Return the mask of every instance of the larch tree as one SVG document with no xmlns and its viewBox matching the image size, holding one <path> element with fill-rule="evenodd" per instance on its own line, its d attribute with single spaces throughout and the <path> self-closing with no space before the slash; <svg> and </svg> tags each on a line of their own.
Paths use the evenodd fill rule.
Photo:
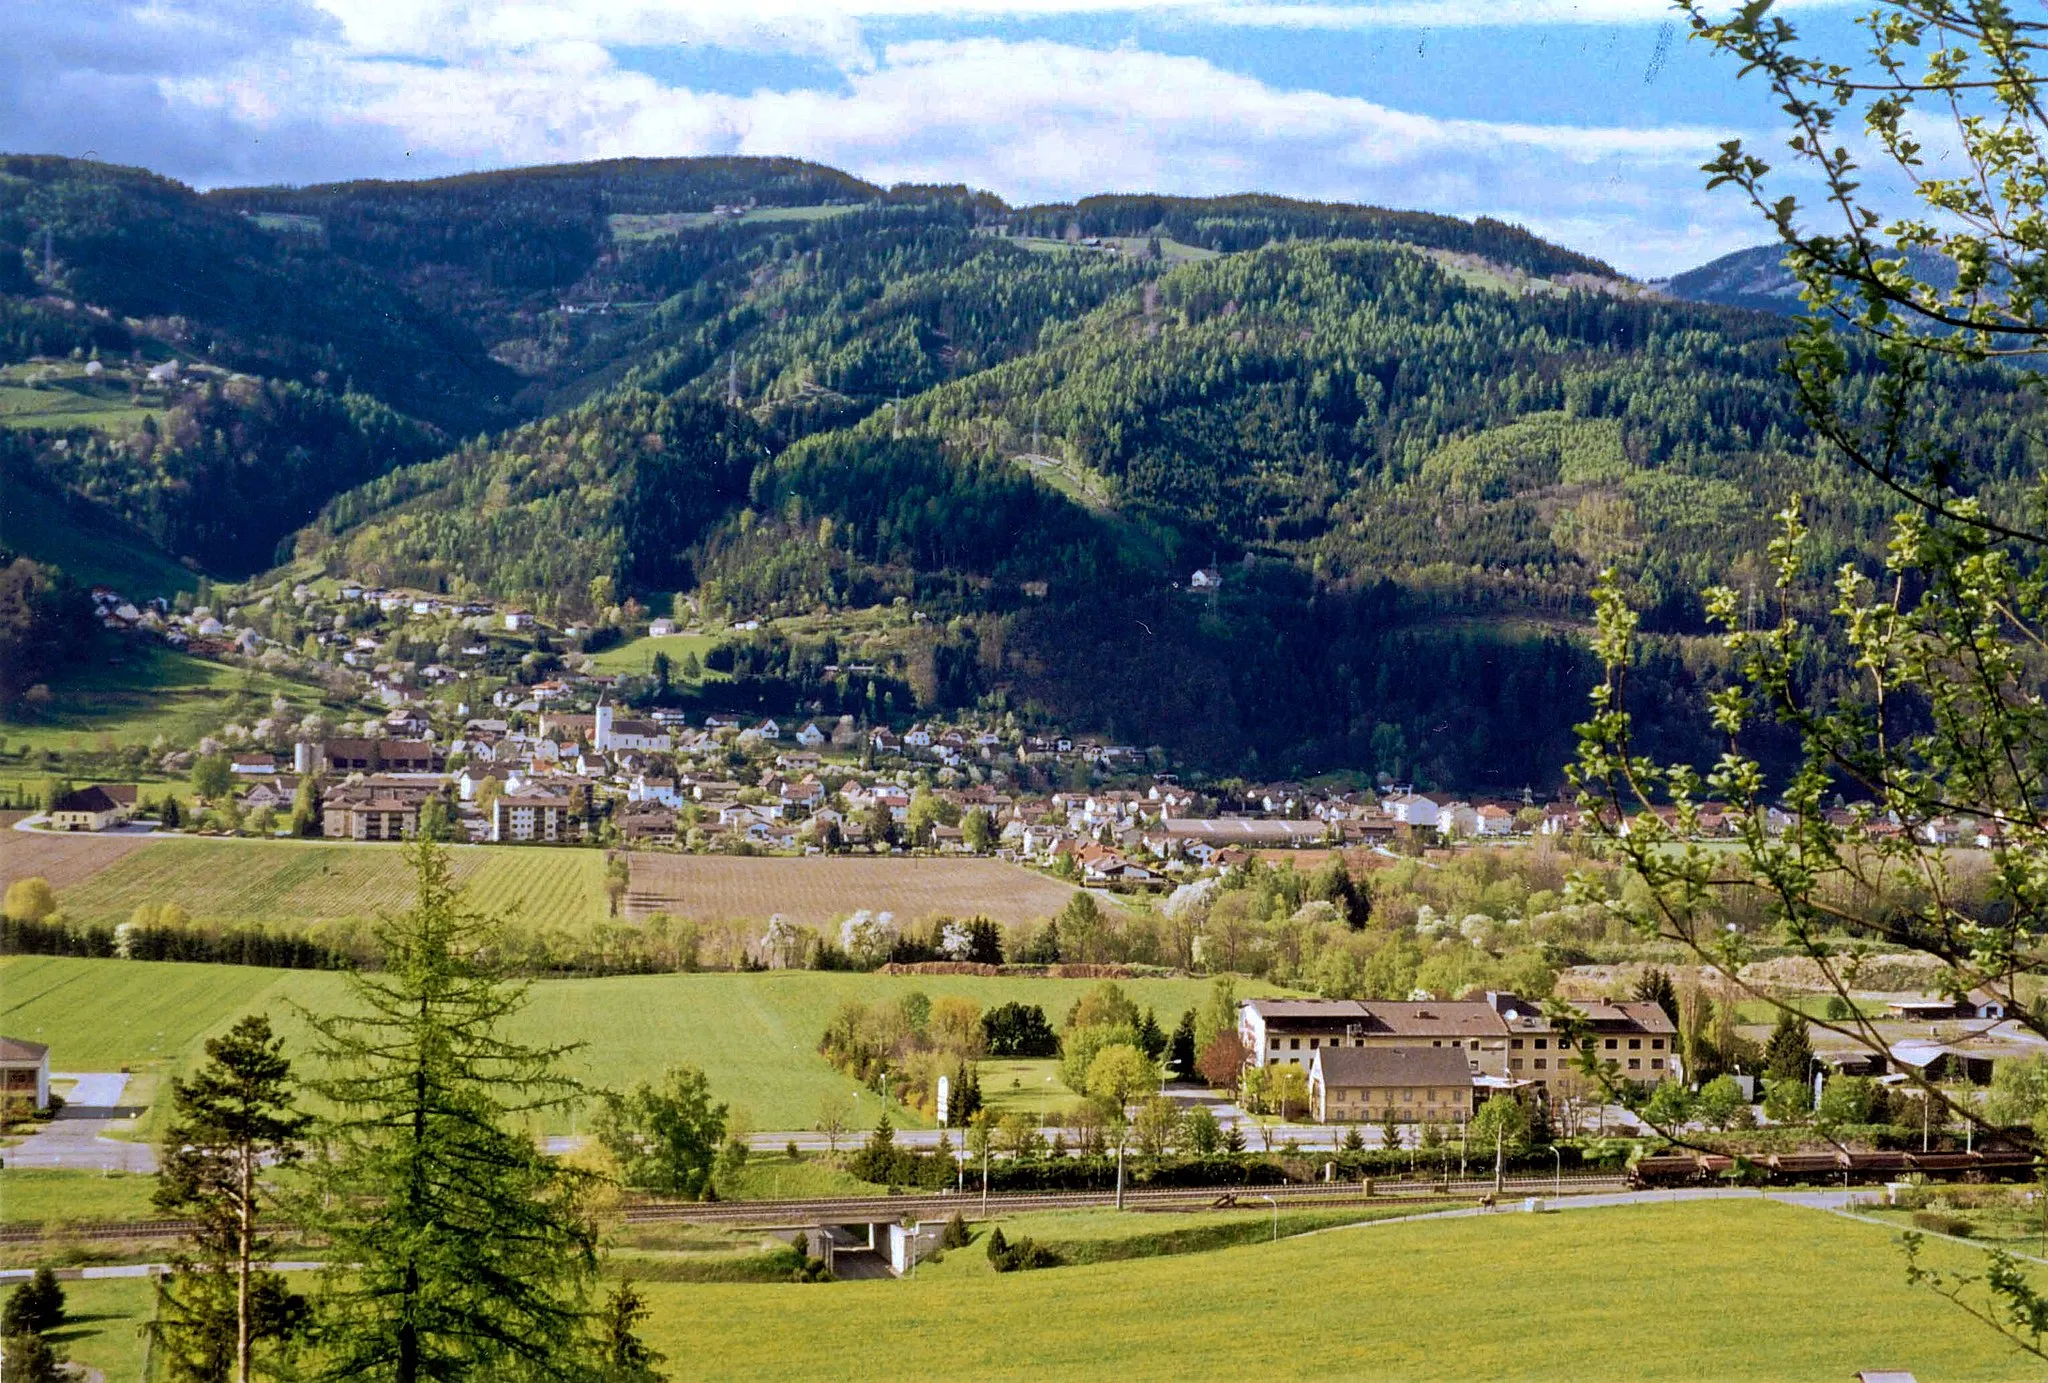
<svg viewBox="0 0 2048 1383">
<path fill-rule="evenodd" d="M 289 1290 L 282 1276 L 263 1267 L 275 1245 L 261 1223 L 275 1196 L 265 1174 L 298 1161 L 311 1117 L 298 1109 L 291 1064 L 265 1015 L 248 1015 L 206 1046 L 207 1062 L 189 1079 L 172 1082 L 172 1121 L 163 1137 L 160 1178 L 153 1200 L 160 1211 L 194 1220 L 193 1248 L 174 1257 L 172 1274 L 159 1280 L 157 1316 L 150 1326 L 171 1379 L 207 1383 L 230 1378 L 245 1383 L 255 1376 L 257 1347 L 286 1348 L 305 1330 L 309 1309 L 303 1297 Z"/>
<path fill-rule="evenodd" d="M 571 1047 L 522 1045 L 504 1037 L 504 1026 L 524 1005 L 527 990 L 501 971 L 499 921 L 469 910 L 452 882 L 446 850 L 421 841 L 407 850 L 418 893 L 410 909 L 378 920 L 384 969 L 348 975 L 349 1003 L 338 1014 L 305 1014 L 315 1032 L 321 1072 L 309 1085 L 333 1112 L 319 1126 L 320 1155 L 309 1160 L 317 1194 L 307 1199 L 307 1217 L 327 1238 L 329 1264 L 319 1308 L 321 1376 L 339 1380 L 578 1380 L 590 1378 L 600 1363 L 588 1296 L 594 1277 L 597 1233 L 589 1207 L 595 1176 L 564 1164 L 537 1147 L 531 1123 L 578 1100 L 582 1090 L 560 1068 Z"/>
</svg>

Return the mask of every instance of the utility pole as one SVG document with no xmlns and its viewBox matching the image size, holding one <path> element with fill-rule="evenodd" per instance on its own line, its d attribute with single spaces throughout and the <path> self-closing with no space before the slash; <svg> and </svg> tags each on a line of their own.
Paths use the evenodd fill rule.
<svg viewBox="0 0 2048 1383">
<path fill-rule="evenodd" d="M 737 375 L 737 354 L 736 349 L 729 357 L 728 388 L 728 403 L 736 406 L 740 399 Z"/>
</svg>

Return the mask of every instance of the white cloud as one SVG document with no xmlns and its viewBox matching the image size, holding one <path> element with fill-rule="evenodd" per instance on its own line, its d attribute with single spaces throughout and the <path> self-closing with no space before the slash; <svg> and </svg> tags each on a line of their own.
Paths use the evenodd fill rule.
<svg viewBox="0 0 2048 1383">
<path fill-rule="evenodd" d="M 969 40 L 894 43 L 837 89 L 760 90 L 747 96 L 691 91 L 621 67 L 595 41 L 550 41 L 459 64 L 357 56 L 341 45 L 305 44 L 285 81 L 270 62 L 166 83 L 176 101 L 254 122 L 321 119 L 401 138 L 421 169 L 708 153 L 799 155 L 883 181 L 967 182 L 1020 201 L 1061 200 L 1094 192 L 1155 190 L 1198 195 L 1253 191 L 1447 211 L 1606 231 L 1607 246 L 1574 241 L 1629 266 L 1646 262 L 1621 229 L 1630 217 L 1668 218 L 1671 185 L 1698 186 L 1697 167 L 1724 134 L 1701 126 L 1640 129 L 1440 119 L 1317 90 L 1285 90 L 1192 57 L 1034 41 Z"/>
</svg>

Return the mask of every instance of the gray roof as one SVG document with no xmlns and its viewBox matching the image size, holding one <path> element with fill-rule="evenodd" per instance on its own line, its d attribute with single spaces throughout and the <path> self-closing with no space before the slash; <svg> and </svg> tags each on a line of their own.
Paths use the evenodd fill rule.
<svg viewBox="0 0 2048 1383">
<path fill-rule="evenodd" d="M 16 1038 L 0 1037 L 0 1062 L 10 1063 L 41 1062 L 47 1055 L 49 1049 L 47 1045 Z"/>
<path fill-rule="evenodd" d="M 1419 1047 L 1351 1047 L 1318 1049 L 1311 1062 L 1320 1067 L 1325 1088 L 1467 1086 L 1472 1082 L 1468 1058 L 1461 1048 Z"/>
</svg>

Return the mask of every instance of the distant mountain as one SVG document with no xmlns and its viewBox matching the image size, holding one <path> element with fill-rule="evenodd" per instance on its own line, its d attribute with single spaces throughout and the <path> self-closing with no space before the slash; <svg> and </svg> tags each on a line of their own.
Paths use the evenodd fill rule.
<svg viewBox="0 0 2048 1383">
<path fill-rule="evenodd" d="M 1770 243 L 1730 253 L 1656 285 L 1671 296 L 1689 301 L 1752 309 L 1780 315 L 1804 315 L 1799 282 L 1783 264 L 1785 249 L 1782 243 Z M 1905 252 L 1911 270 L 1923 280 L 1945 288 L 1955 283 L 1955 267 L 1946 257 L 1932 251 L 1915 248 Z"/>
</svg>

